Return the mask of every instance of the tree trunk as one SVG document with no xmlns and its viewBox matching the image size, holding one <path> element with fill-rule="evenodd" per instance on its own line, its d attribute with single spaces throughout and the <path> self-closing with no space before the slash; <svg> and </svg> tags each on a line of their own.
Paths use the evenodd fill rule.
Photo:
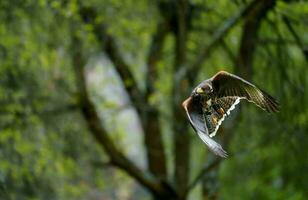
<svg viewBox="0 0 308 200">
<path fill-rule="evenodd" d="M 184 111 L 181 106 L 181 104 L 185 97 L 190 94 L 189 90 L 190 90 L 186 77 L 182 77 L 182 79 L 178 80 L 175 73 L 174 81 L 172 109 L 174 122 L 173 123 L 173 127 L 175 146 L 175 187 L 180 199 L 186 199 L 186 191 L 188 184 L 189 179 L 190 147 L 190 140 L 189 136 L 187 118 Z M 175 26 L 175 53 L 174 68 L 176 72 L 177 69 L 185 67 L 186 61 L 186 56 L 187 50 L 186 46 L 187 34 L 187 27 L 189 15 L 188 4 L 187 0 L 182 0 L 177 2 L 176 7 L 176 14 L 177 18 Z"/>
<path fill-rule="evenodd" d="M 235 73 L 246 79 L 251 80 L 253 73 L 253 63 L 255 50 L 257 46 L 257 41 L 258 33 L 260 26 L 260 24 L 265 17 L 268 12 L 273 8 L 275 4 L 275 0 L 263 0 L 258 2 L 249 15 L 245 19 L 242 31 L 242 36 L 238 54 L 236 59 L 235 68 Z M 218 194 L 216 190 L 216 192 L 211 192 L 212 188 L 208 186 L 210 185 L 208 180 L 205 175 L 202 183 L 203 193 L 203 199 L 210 200 L 214 200 L 218 198 Z M 233 133 L 232 129 L 236 128 L 233 126 L 224 131 L 229 132 L 224 135 L 224 146 L 227 147 L 232 137 Z M 219 165 L 214 169 L 213 175 L 218 173 Z M 240 116 L 240 112 L 236 117 L 238 119 Z M 216 182 L 218 177 L 216 175 Z M 223 130 L 220 128 L 220 132 Z"/>
</svg>

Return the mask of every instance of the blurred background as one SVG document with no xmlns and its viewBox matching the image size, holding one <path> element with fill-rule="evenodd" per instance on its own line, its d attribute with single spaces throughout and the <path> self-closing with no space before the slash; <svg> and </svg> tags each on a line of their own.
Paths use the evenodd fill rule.
<svg viewBox="0 0 308 200">
<path fill-rule="evenodd" d="M 51 200 L 154 199 L 236 199 L 271 199 L 302 200 L 308 197 L 308 93 L 308 2 L 303 0 L 294 1 L 272 0 L 128 0 L 124 1 L 116 0 L 0 0 L 0 199 L 36 200 L 41 199 Z M 189 96 L 191 91 L 199 82 L 212 76 L 220 70 L 226 70 L 251 81 L 277 99 L 281 105 L 281 111 L 277 114 L 267 114 L 252 104 L 242 102 L 221 127 L 216 138 L 229 153 L 228 159 L 220 159 L 213 155 L 192 130 L 180 103 Z"/>
</svg>

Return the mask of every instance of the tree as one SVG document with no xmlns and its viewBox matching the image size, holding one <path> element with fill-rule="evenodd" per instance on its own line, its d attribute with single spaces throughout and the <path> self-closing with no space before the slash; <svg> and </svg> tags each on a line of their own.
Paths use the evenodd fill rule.
<svg viewBox="0 0 308 200">
<path fill-rule="evenodd" d="M 201 182 L 204 199 L 228 198 L 228 194 L 235 194 L 232 189 L 239 190 L 232 180 L 244 178 L 249 184 L 248 189 L 244 191 L 241 197 L 250 198 L 249 193 L 256 189 L 258 198 L 304 198 L 306 184 L 299 180 L 300 176 L 292 170 L 301 168 L 307 161 L 304 155 L 297 155 L 293 161 L 294 165 L 283 167 L 274 167 L 269 172 L 262 166 L 256 169 L 266 177 L 254 177 L 250 179 L 248 175 L 229 175 L 238 167 L 243 171 L 251 161 L 251 155 L 245 155 L 242 159 L 239 150 L 255 151 L 256 159 L 264 162 L 267 167 L 275 166 L 275 162 L 266 159 L 272 158 L 282 165 L 285 155 L 289 159 L 307 143 L 306 139 L 300 141 L 307 129 L 307 110 L 295 107 L 299 101 L 303 105 L 307 98 L 303 91 L 303 87 L 307 86 L 304 75 L 307 70 L 302 65 L 307 62 L 304 37 L 299 37 L 299 31 L 304 32 L 302 12 L 299 6 L 306 3 L 299 3 L 269 0 L 203 2 L 186 0 L 125 2 L 111 1 L 104 2 L 94 1 L 86 2 L 66 1 L 40 2 L 31 1 L 15 5 L 2 3 L 0 10 L 11 9 L 13 14 L 6 11 L 1 17 L 5 22 L 0 34 L 6 39 L 0 40 L 3 64 L 3 90 L 12 91 L 12 96 L 3 94 L 1 98 L 4 105 L 3 139 L 3 149 L 8 148 L 4 157 L 15 155 L 5 165 L 9 166 L 21 162 L 26 169 L 31 166 L 27 161 L 35 158 L 25 158 L 35 152 L 41 152 L 41 147 L 34 146 L 30 148 L 34 138 L 37 143 L 51 145 L 46 154 L 38 153 L 40 165 L 17 175 L 21 179 L 16 179 L 7 166 L 0 166 L 7 178 L 3 187 L 3 193 L 11 198 L 19 197 L 6 192 L 22 191 L 30 197 L 37 197 L 38 193 L 33 185 L 41 185 L 43 191 L 40 197 L 49 198 L 65 198 L 66 196 L 57 196 L 52 182 L 66 175 L 74 182 L 84 179 L 88 174 L 77 175 L 77 171 L 83 169 L 77 162 L 90 163 L 89 158 L 96 160 L 95 155 L 100 155 L 104 149 L 104 159 L 108 160 L 103 167 L 110 166 L 120 170 L 137 182 L 151 194 L 154 199 L 186 199 Z M 287 108 L 271 122 L 277 125 L 274 129 L 268 121 L 270 117 L 264 117 L 255 110 L 244 108 L 245 116 L 238 112 L 220 129 L 221 140 L 236 153 L 224 161 L 202 152 L 205 148 L 192 132 L 184 112 L 180 105 L 197 82 L 210 76 L 219 69 L 233 71 L 243 77 L 258 82 L 263 86 L 268 86 Z M 106 120 L 106 112 L 112 108 L 102 109 L 95 100 L 89 81 L 88 65 L 93 65 L 91 59 L 99 52 L 103 53 L 111 63 L 121 81 L 142 128 L 147 167 L 143 168 L 130 159 L 117 141 L 110 135 Z M 56 159 L 52 144 L 63 139 L 61 135 L 66 130 L 88 139 L 90 134 L 94 137 L 85 141 L 70 134 L 59 152 L 62 156 L 58 161 L 65 172 L 56 178 L 41 169 L 47 166 L 45 156 L 51 160 Z M 283 146 L 275 146 L 268 141 L 279 141 L 283 143 L 288 141 L 285 136 L 296 132 L 295 140 L 299 145 L 289 144 L 293 151 L 286 151 Z M 77 125 L 66 126 L 58 122 L 55 118 L 69 122 L 67 115 L 78 121 Z M 35 129 L 35 133 L 47 133 L 39 139 L 31 133 L 33 127 L 45 129 L 41 131 Z M 97 169 L 91 165 L 86 167 L 91 175 L 102 167 L 99 161 Z M 265 189 L 267 180 L 271 180 L 275 195 Z M 288 48 L 296 49 L 291 61 L 282 62 L 293 53 Z M 25 141 L 18 139 L 26 126 Z M 24 147 L 20 149 L 6 145 L 10 142 Z M 235 68 L 218 68 L 217 65 L 231 65 Z M 299 15 L 289 16 L 284 13 L 289 10 Z M 288 72 L 288 65 L 297 67 L 292 72 Z M 248 147 L 236 147 L 243 142 L 247 142 Z M 12 184 L 17 180 L 24 182 L 21 186 Z M 95 141 L 98 145 L 85 151 Z M 251 136 L 243 136 L 247 130 L 251 131 Z M 51 191 L 55 196 L 43 196 Z M 280 91 L 275 90 L 278 86 L 284 89 Z M 58 132 L 58 137 L 53 136 L 53 132 Z M 78 166 L 76 170 L 71 170 L 74 165 Z M 270 79 L 264 81 L 262 75 Z M 43 92 L 47 87 L 51 92 Z M 30 112 L 22 106 L 27 105 Z M 40 75 L 46 73 L 46 79 Z M 244 124 L 249 124 L 251 128 L 247 128 Z M 14 57 L 21 58 L 14 62 Z M 290 192 L 283 192 L 286 187 Z M 253 181 L 260 185 L 255 187 Z M 13 174 L 20 171 L 16 168 Z M 12 53 L 7 51 L 13 47 Z M 284 125 L 292 121 L 292 125 Z M 18 162 L 13 159 L 20 157 Z M 25 41 L 19 37 L 26 37 Z M 40 177 L 45 176 L 47 181 Z M 291 182 L 285 185 L 285 181 Z"/>
</svg>

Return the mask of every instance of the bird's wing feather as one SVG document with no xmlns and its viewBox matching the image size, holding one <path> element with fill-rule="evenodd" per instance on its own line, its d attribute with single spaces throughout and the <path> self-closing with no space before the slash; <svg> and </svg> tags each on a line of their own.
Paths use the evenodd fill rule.
<svg viewBox="0 0 308 200">
<path fill-rule="evenodd" d="M 224 110 L 224 114 L 220 116 L 219 115 L 219 119 L 217 123 L 218 124 L 215 124 L 214 128 L 209 131 L 209 135 L 210 137 L 214 137 L 216 134 L 220 126 L 224 120 L 226 116 L 228 116 L 230 113 L 240 101 L 240 98 L 238 97 L 223 97 L 218 99 L 217 100 L 217 104 Z"/>
<path fill-rule="evenodd" d="M 226 151 L 223 149 L 221 145 L 216 142 L 207 134 L 205 134 L 199 131 L 197 131 L 198 136 L 200 137 L 202 141 L 206 144 L 213 153 L 221 157 L 227 158 L 226 157 L 228 156 Z"/>
<path fill-rule="evenodd" d="M 227 153 L 226 152 L 222 147 L 222 146 L 210 138 L 203 116 L 203 114 L 199 111 L 193 108 L 192 102 L 192 98 L 190 97 L 184 101 L 182 105 L 184 108 L 191 125 L 197 133 L 200 138 L 209 148 L 213 153 L 219 156 L 223 157 L 227 157 Z M 200 110 L 201 110 L 202 113 L 202 107 Z"/>
<path fill-rule="evenodd" d="M 233 96 L 247 99 L 249 101 L 254 103 L 261 108 L 267 111 L 268 112 L 278 112 L 279 110 L 279 105 L 275 99 L 268 94 L 251 83 L 235 75 L 231 74 L 227 72 L 221 71 L 212 77 L 212 84 L 216 93 L 217 97 L 224 97 Z"/>
</svg>

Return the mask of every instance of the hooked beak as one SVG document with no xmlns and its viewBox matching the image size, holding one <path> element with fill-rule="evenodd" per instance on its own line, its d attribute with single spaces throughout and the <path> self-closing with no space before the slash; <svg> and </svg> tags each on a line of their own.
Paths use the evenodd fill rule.
<svg viewBox="0 0 308 200">
<path fill-rule="evenodd" d="M 206 92 L 200 87 L 199 86 L 196 90 L 196 93 L 199 94 L 204 94 Z"/>
</svg>

